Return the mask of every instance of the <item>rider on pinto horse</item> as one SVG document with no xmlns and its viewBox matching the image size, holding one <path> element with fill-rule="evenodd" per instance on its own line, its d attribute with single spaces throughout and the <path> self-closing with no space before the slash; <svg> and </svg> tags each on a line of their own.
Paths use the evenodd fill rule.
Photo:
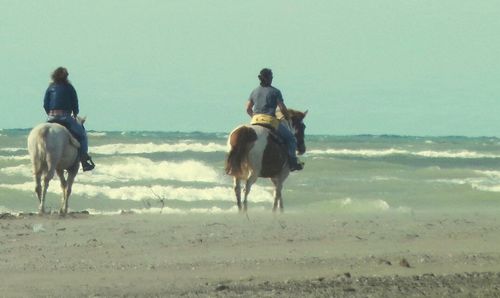
<svg viewBox="0 0 500 298">
<path fill-rule="evenodd" d="M 260 81 L 260 86 L 253 90 L 247 104 L 247 112 L 252 118 L 252 124 L 265 124 L 274 128 L 283 139 L 287 146 L 288 151 L 290 171 L 303 170 L 303 163 L 299 162 L 296 155 L 296 148 L 297 146 L 295 137 L 287 126 L 280 122 L 276 117 L 276 109 L 279 107 L 286 120 L 289 120 L 289 113 L 283 101 L 283 98 L 280 90 L 272 86 L 273 74 L 271 69 L 265 68 L 260 71 L 260 73 L 258 77 Z"/>
<path fill-rule="evenodd" d="M 85 128 L 79 123 L 76 120 L 79 110 L 77 95 L 75 90 L 71 83 L 67 79 L 69 75 L 67 69 L 63 67 L 59 67 L 52 73 L 52 81 L 46 91 L 44 99 L 44 108 L 48 116 L 48 122 L 55 122 L 65 126 L 80 143 L 79 155 L 83 170 L 84 171 L 91 171 L 95 166 L 87 152 L 88 150 L 88 143 Z"/>
</svg>

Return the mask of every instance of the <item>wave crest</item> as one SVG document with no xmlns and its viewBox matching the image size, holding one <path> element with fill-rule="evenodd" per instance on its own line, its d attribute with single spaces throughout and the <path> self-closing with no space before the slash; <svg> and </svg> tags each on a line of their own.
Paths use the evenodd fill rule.
<svg viewBox="0 0 500 298">
<path fill-rule="evenodd" d="M 91 147 L 91 152 L 93 153 L 105 155 L 126 154 L 142 154 L 146 153 L 173 152 L 184 152 L 188 151 L 209 153 L 210 152 L 225 152 L 227 148 L 223 145 L 211 142 L 207 144 L 183 142 L 172 144 L 156 144 L 151 142 L 149 143 L 129 144 L 121 143 L 97 146 Z"/>
<path fill-rule="evenodd" d="M 370 157 L 379 157 L 399 155 L 404 155 L 431 158 L 447 158 L 470 159 L 482 159 L 486 158 L 491 159 L 496 158 L 500 158 L 500 155 L 465 150 L 455 151 L 435 151 L 431 150 L 413 151 L 404 150 L 402 149 L 391 148 L 387 149 L 382 149 L 378 150 L 372 149 L 335 149 L 313 150 L 308 151 L 308 154 L 315 155 L 349 156 Z"/>
<path fill-rule="evenodd" d="M 222 187 L 218 186 L 214 187 L 199 188 L 185 187 L 176 187 L 159 185 L 147 186 L 128 186 L 118 187 L 102 186 L 75 183 L 73 187 L 73 193 L 80 196 L 97 198 L 102 197 L 115 200 L 124 200 L 141 201 L 147 199 L 156 199 L 175 200 L 188 202 L 205 201 L 227 201 L 231 202 L 235 201 L 233 188 L 227 187 Z M 273 201 L 272 193 L 269 189 L 255 185 L 252 189 L 251 201 L 256 203 L 269 202 Z M 0 188 L 22 191 L 32 192 L 34 187 L 33 181 L 20 184 L 0 184 Z M 61 188 L 56 184 L 52 183 L 48 190 L 49 193 L 61 195 Z"/>
</svg>

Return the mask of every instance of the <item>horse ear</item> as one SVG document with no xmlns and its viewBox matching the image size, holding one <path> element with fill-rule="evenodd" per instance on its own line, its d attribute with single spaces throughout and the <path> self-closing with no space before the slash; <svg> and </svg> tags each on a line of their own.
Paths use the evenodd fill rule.
<svg viewBox="0 0 500 298">
<path fill-rule="evenodd" d="M 83 125 L 85 122 L 87 118 L 86 116 L 82 117 L 78 116 L 78 118 L 79 122 Z"/>
<path fill-rule="evenodd" d="M 308 111 L 307 109 L 304 113 L 304 118 L 307 116 L 308 112 Z"/>
</svg>

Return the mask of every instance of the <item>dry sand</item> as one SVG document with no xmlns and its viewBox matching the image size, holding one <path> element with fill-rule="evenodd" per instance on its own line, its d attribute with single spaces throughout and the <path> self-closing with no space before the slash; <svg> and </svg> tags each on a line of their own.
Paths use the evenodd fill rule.
<svg viewBox="0 0 500 298">
<path fill-rule="evenodd" d="M 285 214 L 274 216 L 269 212 L 254 213 L 250 210 L 249 217 L 237 214 L 199 215 L 139 215 L 93 216 L 82 214 L 72 214 L 64 218 L 54 215 L 41 217 L 0 215 L 0 297 L 164 297 L 353 297 L 500 297 L 500 222 L 494 214 L 431 214 L 399 215 L 382 213 L 369 215 Z"/>
</svg>

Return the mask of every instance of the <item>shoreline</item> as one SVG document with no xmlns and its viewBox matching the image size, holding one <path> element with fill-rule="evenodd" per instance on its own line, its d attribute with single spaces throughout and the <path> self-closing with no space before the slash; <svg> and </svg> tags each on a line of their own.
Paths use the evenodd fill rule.
<svg viewBox="0 0 500 298">
<path fill-rule="evenodd" d="M 239 214 L 221 214 L 157 215 L 127 214 L 114 216 L 92 215 L 77 213 L 62 218 L 57 215 L 40 216 L 0 217 L 0 273 L 3 277 L 0 290 L 4 297 L 39 296 L 45 297 L 174 296 L 200 297 L 265 296 L 300 297 L 308 296 L 397 297 L 402 295 L 433 296 L 500 295 L 500 289 L 495 285 L 500 284 L 500 223 L 493 213 L 425 214 L 414 216 L 403 214 L 366 214 L 362 215 L 314 214 L 289 214 L 253 213 L 250 209 L 249 218 Z"/>
</svg>

